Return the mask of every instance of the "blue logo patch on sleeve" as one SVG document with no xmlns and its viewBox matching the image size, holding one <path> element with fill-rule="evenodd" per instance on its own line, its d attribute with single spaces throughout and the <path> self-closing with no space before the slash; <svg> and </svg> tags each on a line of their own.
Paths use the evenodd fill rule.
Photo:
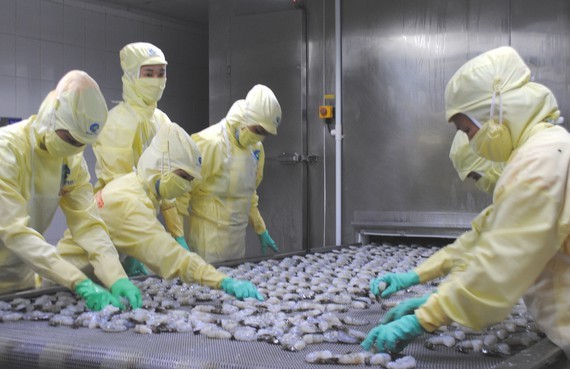
<svg viewBox="0 0 570 369">
<path fill-rule="evenodd" d="M 261 150 L 255 150 L 254 149 L 253 154 L 257 161 L 258 159 L 259 161 L 260 151 Z"/>
<path fill-rule="evenodd" d="M 88 134 L 97 134 L 100 128 L 100 124 L 97 122 L 95 122 L 90 125 Z"/>
<path fill-rule="evenodd" d="M 67 184 L 67 180 L 71 172 L 70 169 L 67 164 L 63 164 L 62 166 L 61 179 L 61 187 L 65 186 Z"/>
</svg>

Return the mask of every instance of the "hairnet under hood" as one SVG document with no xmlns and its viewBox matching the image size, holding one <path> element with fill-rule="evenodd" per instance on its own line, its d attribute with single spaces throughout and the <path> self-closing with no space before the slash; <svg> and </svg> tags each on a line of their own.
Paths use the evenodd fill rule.
<svg viewBox="0 0 570 369">
<path fill-rule="evenodd" d="M 68 130 L 74 139 L 84 144 L 93 144 L 105 124 L 108 112 L 105 100 L 96 82 L 86 72 L 75 70 L 67 73 L 59 82 L 56 88 L 48 94 L 42 103 L 33 125 L 36 135 L 41 138 L 49 130 L 56 130 L 61 129 Z"/>
<path fill-rule="evenodd" d="M 495 102 L 494 117 L 497 122 L 502 107 L 502 120 L 508 127 L 511 133 L 513 148 L 520 146 L 526 139 L 528 128 L 544 121 L 557 119 L 560 115 L 555 97 L 549 89 L 541 84 L 530 82 L 530 70 L 516 51 L 510 47 L 501 47 L 484 53 L 472 59 L 459 68 L 447 84 L 445 92 L 445 113 L 447 122 L 457 113 L 462 113 L 483 123 L 489 120 L 493 97 L 495 93 Z"/>
<path fill-rule="evenodd" d="M 145 184 L 150 189 L 154 192 L 155 183 L 160 177 L 161 173 L 166 173 L 181 169 L 194 177 L 194 181 L 201 181 L 201 154 L 197 146 L 185 130 L 175 123 L 167 123 L 161 125 L 159 130 L 141 156 L 138 163 L 137 170 L 138 176 Z"/>
</svg>

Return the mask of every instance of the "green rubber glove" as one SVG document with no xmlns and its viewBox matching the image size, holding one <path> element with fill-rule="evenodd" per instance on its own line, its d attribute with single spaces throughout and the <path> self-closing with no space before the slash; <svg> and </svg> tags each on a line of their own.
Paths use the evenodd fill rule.
<svg viewBox="0 0 570 369">
<path fill-rule="evenodd" d="M 178 236 L 180 237 L 175 237 L 176 242 L 180 245 L 185 249 L 189 251 L 191 251 L 184 237 L 182 236 Z"/>
<path fill-rule="evenodd" d="M 381 297 L 385 298 L 396 292 L 420 283 L 419 275 L 415 271 L 411 271 L 406 273 L 389 273 L 378 278 L 371 280 L 370 285 L 370 289 L 372 293 L 376 296 L 380 293 L 379 288 L 379 284 L 383 281 L 386 285 L 386 289 L 381 293 Z"/>
<path fill-rule="evenodd" d="M 127 278 L 121 278 L 116 281 L 111 287 L 111 291 L 112 295 L 118 299 L 122 297 L 127 299 L 132 309 L 136 309 L 142 307 L 142 298 L 141 291 Z"/>
<path fill-rule="evenodd" d="M 267 248 L 268 247 L 272 249 L 273 251 L 278 252 L 278 248 L 275 242 L 270 236 L 267 229 L 264 232 L 258 235 L 261 245 L 262 253 L 265 255 Z"/>
<path fill-rule="evenodd" d="M 97 311 L 101 310 L 108 305 L 112 305 L 121 309 L 124 309 L 123 304 L 107 290 L 89 279 L 85 279 L 85 280 L 75 285 L 75 293 L 85 300 L 87 306 L 90 310 Z"/>
<path fill-rule="evenodd" d="M 414 314 L 414 311 L 425 303 L 432 294 L 427 294 L 417 298 L 408 299 L 400 303 L 396 306 L 389 310 L 382 320 L 381 324 L 386 324 L 399 319 L 404 316 Z"/>
<path fill-rule="evenodd" d="M 360 345 L 366 350 L 370 350 L 374 346 L 378 352 L 389 353 L 397 353 L 401 351 L 416 338 L 424 334 L 425 332 L 415 315 L 407 315 L 399 319 L 385 325 L 380 325 L 372 329 L 368 334 L 366 338 Z"/>
<path fill-rule="evenodd" d="M 141 262 L 134 258 L 130 256 L 127 256 L 122 263 L 124 269 L 127 276 L 131 277 L 144 275 L 148 275 L 150 274 L 143 264 Z"/>
<path fill-rule="evenodd" d="M 236 280 L 230 277 L 228 277 L 222 280 L 221 287 L 223 291 L 241 300 L 245 298 L 255 298 L 260 301 L 263 301 L 264 299 L 260 292 L 257 289 L 254 284 L 248 281 Z"/>
</svg>

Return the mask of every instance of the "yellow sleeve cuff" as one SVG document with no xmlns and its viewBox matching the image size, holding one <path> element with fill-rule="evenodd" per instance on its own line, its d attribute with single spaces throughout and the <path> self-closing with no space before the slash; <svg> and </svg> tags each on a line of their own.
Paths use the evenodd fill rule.
<svg viewBox="0 0 570 369">
<path fill-rule="evenodd" d="M 260 234 L 264 232 L 266 229 L 266 225 L 261 215 L 257 206 L 252 206 L 252 207 L 249 214 L 249 221 L 250 223 L 253 227 L 256 234 Z"/>
<path fill-rule="evenodd" d="M 441 307 L 440 302 L 440 297 L 437 293 L 433 293 L 429 298 L 420 308 L 416 310 L 415 314 L 423 328 L 428 332 L 432 332 L 442 326 L 450 324 L 452 321 L 445 313 Z"/>
<path fill-rule="evenodd" d="M 165 227 L 168 232 L 174 237 L 179 237 L 184 236 L 184 231 L 181 218 L 176 207 L 176 203 L 173 201 L 171 202 L 163 203 L 161 207 L 161 212 L 165 223 Z"/>
<path fill-rule="evenodd" d="M 413 270 L 418 274 L 421 284 L 425 283 L 441 276 L 447 273 L 451 267 L 452 261 L 447 251 L 443 248 L 435 253 L 430 257 Z"/>
</svg>

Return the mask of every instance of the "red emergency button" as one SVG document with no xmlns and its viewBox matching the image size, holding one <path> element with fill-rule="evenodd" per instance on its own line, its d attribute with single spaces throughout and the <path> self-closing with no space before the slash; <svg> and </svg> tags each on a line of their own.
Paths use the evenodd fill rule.
<svg viewBox="0 0 570 369">
<path fill-rule="evenodd" d="M 319 107 L 319 117 L 323 119 L 326 119 L 333 118 L 333 106 L 328 105 L 324 105 Z"/>
</svg>

